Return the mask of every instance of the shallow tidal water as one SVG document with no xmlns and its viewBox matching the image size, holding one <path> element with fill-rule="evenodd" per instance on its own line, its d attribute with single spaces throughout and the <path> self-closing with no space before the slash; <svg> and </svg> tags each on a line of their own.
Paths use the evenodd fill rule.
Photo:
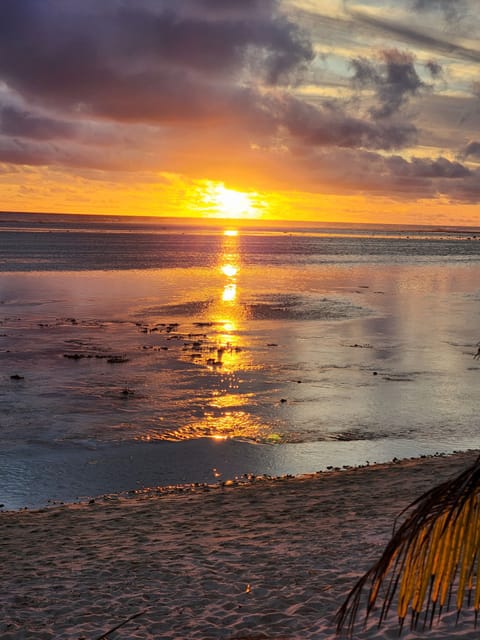
<svg viewBox="0 0 480 640">
<path fill-rule="evenodd" d="M 480 364 L 474 357 L 480 337 L 480 245 L 475 235 L 459 232 L 379 230 L 209 228 L 102 219 L 3 215 L 0 221 L 0 360 L 3 385 L 0 390 L 0 502 L 7 508 L 44 505 L 47 500 L 70 501 L 110 492 L 177 483 L 222 481 L 247 473 L 276 475 L 304 473 L 336 467 L 478 447 L 477 394 Z"/>
</svg>

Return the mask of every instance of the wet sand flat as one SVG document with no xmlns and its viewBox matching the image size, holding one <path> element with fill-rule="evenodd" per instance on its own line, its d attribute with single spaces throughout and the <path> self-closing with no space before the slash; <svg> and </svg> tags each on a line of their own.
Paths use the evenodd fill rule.
<svg viewBox="0 0 480 640">
<path fill-rule="evenodd" d="M 480 363 L 472 357 L 476 354 L 479 268 L 476 261 L 468 264 L 415 262 L 410 256 L 406 264 L 355 263 L 353 279 L 351 264 L 268 266 L 241 263 L 246 257 L 226 244 L 210 269 L 200 267 L 142 270 L 13 272 L 0 274 L 0 360 L 3 384 L 0 393 L 0 501 L 9 508 L 43 506 L 48 500 L 63 501 L 136 487 L 213 480 L 214 469 L 225 479 L 246 473 L 275 475 L 298 474 L 339 467 L 478 447 L 477 400 Z M 204 446 L 206 440 L 229 449 L 239 442 L 234 459 L 220 447 Z M 235 283 L 221 269 L 239 268 Z M 147 454 L 141 445 L 155 444 Z"/>
</svg>

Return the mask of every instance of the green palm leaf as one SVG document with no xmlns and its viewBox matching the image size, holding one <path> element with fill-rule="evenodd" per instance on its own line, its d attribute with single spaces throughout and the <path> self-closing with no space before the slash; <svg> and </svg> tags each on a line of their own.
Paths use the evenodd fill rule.
<svg viewBox="0 0 480 640">
<path fill-rule="evenodd" d="M 409 613 L 411 627 L 416 628 L 420 625 L 431 627 L 436 615 L 440 617 L 453 601 L 458 614 L 467 606 L 473 607 L 476 621 L 480 605 L 480 457 L 474 464 L 460 475 L 436 487 L 422 495 L 407 508 L 409 515 L 393 536 L 380 559 L 356 584 L 337 614 L 337 631 L 352 635 L 360 608 L 365 605 L 364 620 L 366 624 L 378 602 L 382 603 L 378 616 L 381 625 L 395 601 L 401 629 Z M 365 603 L 363 599 L 366 589 L 367 595 Z"/>
</svg>

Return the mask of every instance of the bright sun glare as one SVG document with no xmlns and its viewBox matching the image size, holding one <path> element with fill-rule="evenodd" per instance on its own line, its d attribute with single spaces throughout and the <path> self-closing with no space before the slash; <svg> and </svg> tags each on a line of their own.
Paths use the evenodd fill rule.
<svg viewBox="0 0 480 640">
<path fill-rule="evenodd" d="M 251 196 L 247 193 L 226 188 L 223 184 L 212 184 L 208 189 L 204 196 L 204 200 L 211 207 L 213 215 L 218 217 L 235 219 L 246 218 L 253 218 L 258 217 L 258 212 L 255 207 Z"/>
<path fill-rule="evenodd" d="M 223 274 L 229 277 L 232 277 L 236 275 L 239 269 L 235 266 L 230 264 L 224 264 L 226 265 L 222 265 L 221 270 Z"/>
</svg>

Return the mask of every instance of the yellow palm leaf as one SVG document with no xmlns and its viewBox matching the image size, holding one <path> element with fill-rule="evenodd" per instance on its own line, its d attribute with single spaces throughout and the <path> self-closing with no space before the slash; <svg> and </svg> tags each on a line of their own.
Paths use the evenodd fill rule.
<svg viewBox="0 0 480 640">
<path fill-rule="evenodd" d="M 458 614 L 471 603 L 477 617 L 480 605 L 480 457 L 475 464 L 458 476 L 428 491 L 407 508 L 409 514 L 387 545 L 381 558 L 356 584 L 337 614 L 337 631 L 352 635 L 360 608 L 364 608 L 364 619 L 365 625 L 381 599 L 383 601 L 378 614 L 379 624 L 384 622 L 395 601 L 401 628 L 410 611 L 412 628 L 418 627 L 421 619 L 428 628 L 433 624 L 435 613 L 440 617 L 452 595 Z M 368 588 L 366 599 L 362 596 Z"/>
</svg>

